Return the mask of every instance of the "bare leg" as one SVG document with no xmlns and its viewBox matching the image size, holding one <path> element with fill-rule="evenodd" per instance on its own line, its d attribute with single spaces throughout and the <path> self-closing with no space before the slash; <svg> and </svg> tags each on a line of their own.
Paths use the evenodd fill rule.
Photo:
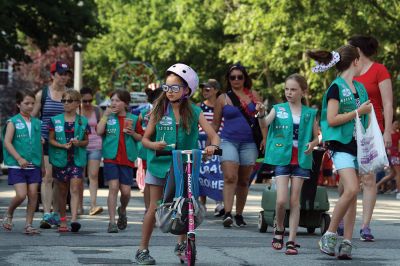
<svg viewBox="0 0 400 266">
<path fill-rule="evenodd" d="M 130 200 L 131 194 L 131 186 L 129 185 L 120 184 L 121 197 L 120 198 L 121 207 L 120 209 L 122 214 L 126 214 L 126 207 L 127 207 Z"/>
<path fill-rule="evenodd" d="M 60 226 L 65 227 L 67 226 L 67 221 L 62 218 L 65 218 L 66 216 L 66 207 L 68 190 L 69 184 L 66 182 L 62 182 L 58 180 L 55 181 L 59 191 L 59 194 L 60 192 L 58 201 L 59 205 L 59 211 L 61 219 L 61 221 Z"/>
<path fill-rule="evenodd" d="M 33 220 L 34 213 L 35 211 L 38 198 L 38 189 L 39 185 L 38 183 L 28 184 L 28 202 L 26 216 L 26 225 L 31 224 L 32 224 Z"/>
<path fill-rule="evenodd" d="M 363 185 L 363 223 L 362 228 L 369 226 L 372 216 L 376 201 L 377 193 L 376 181 L 374 173 L 369 175 L 365 175 L 362 177 Z"/>
<path fill-rule="evenodd" d="M 11 216 L 13 216 L 15 209 L 22 204 L 22 203 L 25 199 L 27 195 L 27 184 L 25 183 L 18 183 L 14 185 L 14 188 L 16 193 L 14 197 L 13 197 L 7 210 L 7 214 Z"/>
<path fill-rule="evenodd" d="M 110 223 L 113 224 L 115 223 L 115 216 L 117 201 L 118 194 L 120 185 L 118 179 L 113 179 L 115 180 L 110 180 L 108 181 L 109 191 L 107 202 L 109 215 L 110 219 Z"/>
<path fill-rule="evenodd" d="M 81 179 L 83 178 L 76 178 L 76 177 L 70 179 L 70 184 L 71 204 L 71 221 L 76 223 L 77 219 L 79 202 L 79 197 L 83 180 Z"/>
<path fill-rule="evenodd" d="M 44 213 L 50 213 L 51 209 L 53 194 L 53 190 L 52 186 L 53 182 L 52 171 L 52 166 L 49 162 L 49 158 L 48 156 L 44 156 L 44 160 L 46 172 L 44 177 L 42 178 L 41 191 L 41 196 L 43 207 Z"/>
<path fill-rule="evenodd" d="M 98 176 L 100 164 L 100 160 L 89 160 L 88 163 L 88 170 L 89 184 L 90 200 L 91 208 L 97 207 L 96 203 L 98 186 Z"/>
<path fill-rule="evenodd" d="M 276 178 L 276 196 L 277 194 L 276 202 L 276 210 L 275 208 L 276 216 L 276 230 L 279 231 L 283 231 L 285 227 L 284 222 L 286 210 L 285 206 L 288 200 L 288 188 L 289 176 L 280 176 Z M 278 243 L 274 243 L 274 247 L 278 249 L 282 246 Z M 275 235 L 274 237 L 277 239 L 281 239 L 284 237 L 281 235 Z"/>
<path fill-rule="evenodd" d="M 290 207 L 289 228 L 289 236 L 288 241 L 292 241 L 295 242 L 296 238 L 299 221 L 300 215 L 300 196 L 302 187 L 304 180 L 305 179 L 294 177 L 292 177 L 291 182 L 290 203 Z"/>
<path fill-rule="evenodd" d="M 236 189 L 236 214 L 241 215 L 243 214 L 243 212 L 247 199 L 248 192 L 249 188 L 249 184 L 250 176 L 253 170 L 254 166 L 252 165 L 250 166 L 239 166 L 239 172 L 237 184 Z"/>
<path fill-rule="evenodd" d="M 223 193 L 225 212 L 232 212 L 234 197 L 235 196 L 238 179 L 238 175 L 239 165 L 235 162 L 230 161 L 226 161 L 221 164 L 224 177 L 224 184 Z"/>
</svg>

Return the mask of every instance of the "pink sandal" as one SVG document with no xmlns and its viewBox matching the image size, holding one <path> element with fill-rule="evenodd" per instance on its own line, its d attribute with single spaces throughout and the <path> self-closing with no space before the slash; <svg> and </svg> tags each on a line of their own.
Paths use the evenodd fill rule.
<svg viewBox="0 0 400 266">
<path fill-rule="evenodd" d="M 1 223 L 3 228 L 7 231 L 11 231 L 13 226 L 12 221 L 13 216 L 10 215 L 6 213 L 4 215 Z"/>
</svg>

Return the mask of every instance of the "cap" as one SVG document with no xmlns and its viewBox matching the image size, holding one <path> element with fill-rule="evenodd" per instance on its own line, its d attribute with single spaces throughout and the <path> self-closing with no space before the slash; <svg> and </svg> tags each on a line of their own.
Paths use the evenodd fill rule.
<svg viewBox="0 0 400 266">
<path fill-rule="evenodd" d="M 200 83 L 200 88 L 206 87 L 210 87 L 214 88 L 218 90 L 220 90 L 220 86 L 219 82 L 215 79 L 209 79 L 208 81 L 201 84 Z"/>
<path fill-rule="evenodd" d="M 71 72 L 71 71 L 68 65 L 64 62 L 60 61 L 56 61 L 55 63 L 51 64 L 50 69 L 51 74 L 54 74 L 56 71 L 58 74 L 62 74 L 67 72 Z"/>
</svg>

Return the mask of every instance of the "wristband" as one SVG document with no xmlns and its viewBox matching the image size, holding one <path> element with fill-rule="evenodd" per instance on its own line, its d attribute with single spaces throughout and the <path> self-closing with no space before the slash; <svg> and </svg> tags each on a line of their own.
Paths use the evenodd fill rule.
<svg viewBox="0 0 400 266">
<path fill-rule="evenodd" d="M 259 116 L 256 118 L 260 119 L 265 118 L 267 116 L 265 112 L 263 116 Z"/>
<path fill-rule="evenodd" d="M 220 148 L 219 146 L 214 144 L 210 144 L 209 146 L 213 146 L 217 148 L 217 149 L 221 149 Z"/>
<path fill-rule="evenodd" d="M 106 123 L 108 119 L 109 118 L 104 116 L 99 120 Z"/>
</svg>

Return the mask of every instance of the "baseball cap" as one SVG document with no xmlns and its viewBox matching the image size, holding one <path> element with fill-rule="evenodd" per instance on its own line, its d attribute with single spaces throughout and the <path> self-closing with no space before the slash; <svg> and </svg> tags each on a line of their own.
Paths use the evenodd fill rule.
<svg viewBox="0 0 400 266">
<path fill-rule="evenodd" d="M 50 69 L 51 74 L 54 74 L 56 72 L 59 74 L 67 73 L 68 72 L 72 72 L 69 67 L 65 62 L 59 61 L 54 62 L 56 63 L 51 64 Z"/>
<path fill-rule="evenodd" d="M 200 84 L 200 88 L 209 87 L 216 88 L 214 89 L 220 90 L 220 86 L 219 82 L 215 79 L 209 79 L 208 81 Z"/>
</svg>

